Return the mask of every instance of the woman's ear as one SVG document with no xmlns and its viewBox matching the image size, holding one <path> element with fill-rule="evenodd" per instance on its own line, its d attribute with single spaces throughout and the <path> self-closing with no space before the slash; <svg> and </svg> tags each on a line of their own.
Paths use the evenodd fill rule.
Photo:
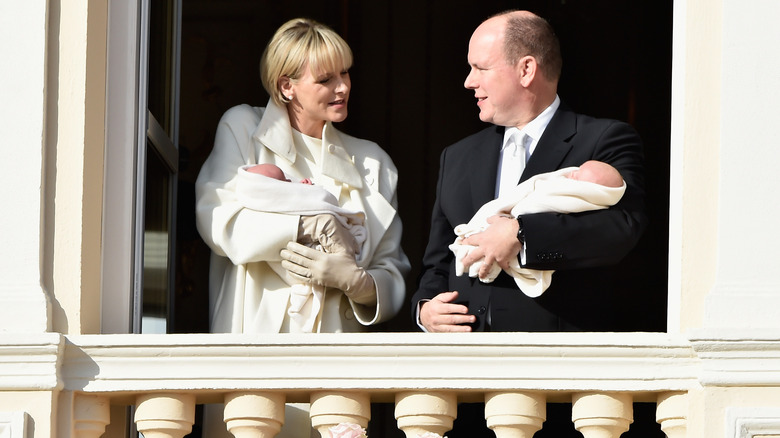
<svg viewBox="0 0 780 438">
<path fill-rule="evenodd" d="M 279 88 L 282 95 L 285 101 L 290 102 L 294 96 L 293 87 L 292 82 L 288 76 L 282 76 L 279 80 Z"/>
</svg>

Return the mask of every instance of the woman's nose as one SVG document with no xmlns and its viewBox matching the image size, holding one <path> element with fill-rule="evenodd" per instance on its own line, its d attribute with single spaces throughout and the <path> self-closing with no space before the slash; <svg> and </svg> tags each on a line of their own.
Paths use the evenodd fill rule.
<svg viewBox="0 0 780 438">
<path fill-rule="evenodd" d="M 343 93 L 348 92 L 350 88 L 350 83 L 349 79 L 340 79 L 339 82 L 336 87 L 336 92 Z"/>
</svg>

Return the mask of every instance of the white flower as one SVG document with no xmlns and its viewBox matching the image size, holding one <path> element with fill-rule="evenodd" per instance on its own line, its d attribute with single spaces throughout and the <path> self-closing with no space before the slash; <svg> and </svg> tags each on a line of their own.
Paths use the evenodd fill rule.
<svg viewBox="0 0 780 438">
<path fill-rule="evenodd" d="M 331 435 L 331 438 L 367 438 L 366 431 L 360 425 L 353 423 L 341 423 L 328 429 Z"/>
<path fill-rule="evenodd" d="M 427 432 L 421 435 L 420 436 L 418 433 L 417 438 L 447 438 L 446 436 L 442 437 L 441 435 L 435 433 L 429 432 Z"/>
</svg>

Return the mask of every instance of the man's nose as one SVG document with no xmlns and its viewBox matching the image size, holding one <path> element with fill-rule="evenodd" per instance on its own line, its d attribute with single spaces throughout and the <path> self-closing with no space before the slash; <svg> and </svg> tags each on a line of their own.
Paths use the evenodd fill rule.
<svg viewBox="0 0 780 438">
<path fill-rule="evenodd" d="M 464 82 L 464 87 L 468 89 L 472 89 L 476 88 L 475 82 L 473 76 L 473 70 L 471 70 L 467 76 Z"/>
</svg>

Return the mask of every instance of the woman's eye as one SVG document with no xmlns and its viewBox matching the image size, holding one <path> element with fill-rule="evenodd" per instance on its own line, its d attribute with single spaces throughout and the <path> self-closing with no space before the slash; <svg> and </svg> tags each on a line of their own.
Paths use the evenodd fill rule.
<svg viewBox="0 0 780 438">
<path fill-rule="evenodd" d="M 329 76 L 324 78 L 323 78 L 318 81 L 319 84 L 325 84 L 331 80 L 331 77 Z"/>
</svg>

